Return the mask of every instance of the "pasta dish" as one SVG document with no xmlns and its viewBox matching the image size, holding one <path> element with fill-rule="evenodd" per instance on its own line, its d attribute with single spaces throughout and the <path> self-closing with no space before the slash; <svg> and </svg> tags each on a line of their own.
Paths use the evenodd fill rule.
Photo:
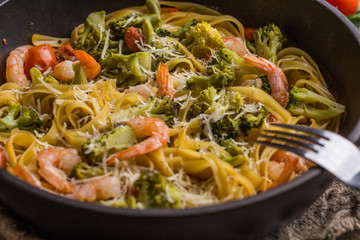
<svg viewBox="0 0 360 240">
<path fill-rule="evenodd" d="M 337 103 L 316 63 L 306 52 L 290 45 L 280 27 L 273 24 L 253 28 L 245 27 L 235 18 L 195 3 L 147 0 L 145 5 L 127 8 L 106 14 L 103 10 L 89 14 L 84 23 L 76 27 L 69 38 L 33 34 L 32 45 L 20 46 L 12 51 L 6 60 L 6 83 L 0 86 L 0 167 L 37 188 L 72 199 L 114 207 L 123 207 L 136 209 L 159 208 L 188 208 L 216 204 L 249 197 L 292 180 L 315 165 L 294 154 L 254 143 L 263 129 L 270 128 L 270 122 L 297 124 L 336 131 L 346 107 Z"/>
</svg>

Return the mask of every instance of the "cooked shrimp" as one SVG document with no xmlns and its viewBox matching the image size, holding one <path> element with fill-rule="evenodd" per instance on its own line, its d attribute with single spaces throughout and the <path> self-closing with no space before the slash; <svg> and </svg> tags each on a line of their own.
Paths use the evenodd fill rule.
<svg viewBox="0 0 360 240">
<path fill-rule="evenodd" d="M 138 85 L 132 87 L 132 86 L 125 90 L 124 93 L 137 93 L 147 99 L 148 97 L 153 96 L 152 87 L 150 84 L 147 83 Z"/>
<path fill-rule="evenodd" d="M 134 118 L 129 120 L 127 124 L 133 128 L 135 132 L 136 138 L 141 138 L 148 137 L 148 138 L 137 144 L 133 146 L 115 154 L 108 159 L 107 162 L 109 164 L 113 163 L 117 159 L 127 159 L 131 158 L 151 152 L 159 148 L 169 140 L 170 136 L 170 130 L 166 123 L 160 119 L 149 117 L 142 118 Z"/>
<path fill-rule="evenodd" d="M 19 164 L 15 164 L 13 169 L 16 176 L 30 184 L 36 187 L 41 188 L 42 188 L 42 186 L 40 180 L 25 166 Z"/>
<path fill-rule="evenodd" d="M 117 195 L 121 194 L 121 185 L 120 180 L 116 177 L 104 176 L 104 177 L 91 180 L 87 183 L 77 186 L 73 193 L 67 196 L 73 199 L 84 201 L 92 202 L 96 200 L 105 200 L 116 197 Z"/>
<path fill-rule="evenodd" d="M 269 174 L 269 178 L 274 180 L 270 187 L 271 188 L 279 185 L 288 181 L 292 173 L 294 172 L 298 174 L 302 174 L 315 165 L 311 162 L 293 153 L 285 151 L 279 150 L 274 153 L 271 159 L 268 166 Z"/>
<path fill-rule="evenodd" d="M 167 97 L 173 98 L 173 83 L 169 73 L 169 71 L 165 63 L 161 62 L 158 67 L 156 74 L 156 78 L 159 88 L 159 96 L 164 95 L 169 96 Z"/>
<path fill-rule="evenodd" d="M 75 185 L 66 179 L 71 172 L 74 166 L 82 162 L 82 160 L 75 149 L 68 149 L 60 147 L 57 147 L 49 149 L 43 150 L 37 154 L 37 158 L 39 165 L 40 169 L 38 171 L 39 175 L 43 178 L 58 190 L 65 193 L 71 193 L 75 190 Z"/>
<path fill-rule="evenodd" d="M 54 69 L 53 74 L 55 78 L 65 83 L 69 82 L 69 80 L 73 79 L 75 75 L 75 73 L 73 69 L 73 62 L 68 60 L 66 60 L 57 64 Z"/>
<path fill-rule="evenodd" d="M 227 48 L 236 53 L 241 57 L 244 57 L 247 52 L 244 42 L 241 38 L 232 36 L 227 36 L 222 38 L 226 47 Z"/>
<path fill-rule="evenodd" d="M 101 67 L 99 63 L 90 55 L 84 51 L 80 50 L 76 50 L 73 52 L 77 59 L 80 61 L 84 68 L 85 74 L 88 79 L 92 79 L 96 77 L 100 72 L 101 71 Z"/>
<path fill-rule="evenodd" d="M 24 66 L 26 58 L 27 53 L 29 48 L 34 47 L 30 45 L 25 45 L 17 48 L 11 52 L 6 61 L 6 81 L 9 82 L 15 82 L 19 84 L 20 86 L 25 87 L 29 86 L 31 84 L 30 80 L 26 77 L 24 70 Z"/>
<path fill-rule="evenodd" d="M 285 107 L 289 99 L 288 88 L 288 82 L 285 75 L 282 70 L 275 65 L 275 64 L 268 60 L 260 57 L 256 57 L 252 55 L 248 54 L 247 53 L 244 57 L 245 62 L 263 70 L 267 73 L 269 82 L 271 89 L 272 90 L 271 95 L 281 106 Z"/>
<path fill-rule="evenodd" d="M 6 158 L 5 151 L 1 146 L 0 148 L 0 168 L 6 169 Z"/>
</svg>

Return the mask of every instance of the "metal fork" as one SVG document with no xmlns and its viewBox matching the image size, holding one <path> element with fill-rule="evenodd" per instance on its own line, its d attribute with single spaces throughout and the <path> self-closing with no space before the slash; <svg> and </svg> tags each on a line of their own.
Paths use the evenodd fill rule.
<svg viewBox="0 0 360 240">
<path fill-rule="evenodd" d="M 352 142 L 341 136 L 333 132 L 326 130 L 322 130 L 295 125 L 272 123 L 271 125 L 282 128 L 284 130 L 276 130 L 266 129 L 264 134 L 260 134 L 260 137 L 265 138 L 264 140 L 257 140 L 254 142 L 264 145 L 292 152 L 313 162 L 331 173 L 346 184 L 359 190 L 360 190 L 360 151 Z M 271 141 L 266 141 L 266 139 L 273 140 Z"/>
</svg>

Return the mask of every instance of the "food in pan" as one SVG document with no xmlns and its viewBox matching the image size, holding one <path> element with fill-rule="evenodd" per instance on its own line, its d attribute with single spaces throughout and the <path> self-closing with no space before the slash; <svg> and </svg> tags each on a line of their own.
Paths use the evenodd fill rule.
<svg viewBox="0 0 360 240">
<path fill-rule="evenodd" d="M 226 202 L 251 196 L 289 181 L 307 171 L 314 164 L 294 154 L 254 144 L 260 131 L 273 122 L 304 125 L 336 131 L 346 107 L 337 103 L 317 65 L 307 53 L 295 47 L 290 47 L 284 34 L 278 26 L 271 24 L 255 28 L 246 28 L 235 18 L 197 4 L 181 2 L 162 2 L 147 0 L 145 6 L 131 7 L 107 14 L 102 11 L 91 13 L 82 24 L 76 27 L 69 38 L 59 38 L 35 34 L 32 39 L 33 45 L 20 46 L 11 52 L 6 63 L 6 83 L 0 87 L 0 135 L 1 147 L 0 167 L 38 188 L 69 198 L 114 207 L 124 207 L 137 209 L 158 208 L 190 208 Z"/>
</svg>

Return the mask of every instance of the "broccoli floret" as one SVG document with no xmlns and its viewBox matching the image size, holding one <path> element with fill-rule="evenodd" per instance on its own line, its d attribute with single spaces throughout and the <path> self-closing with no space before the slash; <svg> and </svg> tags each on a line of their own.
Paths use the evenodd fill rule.
<svg viewBox="0 0 360 240">
<path fill-rule="evenodd" d="M 263 75 L 261 76 L 260 77 L 260 78 L 262 81 L 261 89 L 270 95 L 271 93 L 271 87 L 269 82 L 268 79 L 267 75 Z"/>
<path fill-rule="evenodd" d="M 246 113 L 240 116 L 241 123 L 240 127 L 245 136 L 247 136 L 249 131 L 255 128 L 260 128 L 263 124 L 268 112 L 263 106 L 261 109 L 261 110 L 255 113 Z"/>
<path fill-rule="evenodd" d="M 255 113 L 244 112 L 242 108 L 244 103 L 243 99 L 240 93 L 235 91 L 224 91 L 226 90 L 216 91 L 216 88 L 211 87 L 200 92 L 198 96 L 190 107 L 187 114 L 186 119 L 189 120 L 198 117 L 198 115 L 203 114 L 205 118 L 209 120 L 212 134 L 215 140 L 225 138 L 223 137 L 231 138 L 235 138 L 242 135 L 247 135 L 251 129 L 261 127 L 268 112 L 265 108 L 260 108 L 262 109 Z M 206 124 L 205 122 L 204 134 L 210 138 Z"/>
<path fill-rule="evenodd" d="M 103 169 L 99 166 L 91 166 L 84 162 L 83 163 L 77 164 L 73 169 L 70 175 L 70 177 L 78 179 L 85 179 L 92 178 L 98 176 L 104 175 L 104 173 Z"/>
<path fill-rule="evenodd" d="M 243 146 L 239 146 L 232 140 L 224 140 L 220 142 L 220 145 L 224 147 L 227 152 L 231 155 L 231 157 L 222 155 L 221 158 L 225 161 L 229 163 L 234 166 L 238 166 L 243 164 L 245 163 L 249 163 L 249 158 L 246 156 L 245 151 L 245 147 Z"/>
<path fill-rule="evenodd" d="M 190 31 L 189 34 L 194 40 L 193 45 L 200 49 L 205 49 L 203 50 L 208 51 L 209 47 L 218 50 L 219 50 L 226 47 L 224 43 L 221 35 L 219 31 L 211 26 L 208 22 L 197 23 L 194 27 L 190 27 Z"/>
<path fill-rule="evenodd" d="M 138 190 L 138 194 L 136 200 L 143 205 L 144 208 L 180 208 L 180 196 L 178 191 L 173 184 L 166 179 L 166 178 L 159 173 L 147 170 L 142 172 L 140 177 L 134 184 L 135 189 Z"/>
<path fill-rule="evenodd" d="M 186 43 L 184 44 L 186 45 L 194 41 L 194 39 L 190 34 L 190 29 L 198 24 L 198 20 L 194 19 L 188 22 L 183 26 L 181 28 L 174 32 L 171 32 L 165 29 L 160 28 L 156 29 L 156 34 L 161 37 L 164 37 L 169 36 L 174 38 L 178 38 L 179 40 L 186 39 L 187 39 Z"/>
<path fill-rule="evenodd" d="M 288 106 L 286 107 L 289 112 L 294 115 L 300 115 L 317 120 L 321 120 L 328 119 L 341 114 L 345 112 L 345 106 L 330 100 L 305 88 L 300 88 L 293 86 L 291 86 Z"/>
<path fill-rule="evenodd" d="M 104 157 L 109 157 L 110 155 L 121 151 L 132 146 L 137 143 L 137 139 L 133 129 L 129 126 L 124 125 L 114 129 L 110 132 L 103 135 L 97 139 L 90 140 L 89 142 L 85 142 L 81 147 L 82 153 L 88 163 L 93 164 L 97 162 L 102 162 Z"/>
<path fill-rule="evenodd" d="M 207 71 L 208 76 L 195 76 L 187 81 L 187 88 L 194 90 L 200 90 L 205 89 L 211 86 L 217 88 L 228 87 L 232 86 L 235 80 L 236 80 L 236 76 L 245 74 L 250 73 L 261 73 L 258 69 L 245 63 L 243 59 L 234 52 L 226 48 L 222 48 L 221 50 L 217 51 L 213 60 L 209 65 L 208 72 Z"/>
<path fill-rule="evenodd" d="M 47 83 L 61 83 L 58 80 L 51 75 L 50 74 L 44 77 L 43 77 L 41 72 L 38 68 L 34 67 L 30 69 L 30 71 L 31 79 L 33 84 L 42 84 L 42 80 L 43 81 Z"/>
<path fill-rule="evenodd" d="M 161 15 L 160 5 L 158 1 L 156 0 L 147 0 L 146 5 L 148 9 L 150 14 L 136 14 L 134 13 L 123 17 L 115 21 L 110 22 L 109 27 L 111 31 L 112 34 L 118 39 L 124 39 L 124 37 L 127 27 L 135 27 L 140 28 L 143 24 L 145 20 L 149 20 L 154 28 L 157 29 L 161 26 L 161 18 L 160 13 Z"/>
<path fill-rule="evenodd" d="M 215 88 L 211 87 L 200 92 L 199 95 L 195 100 L 189 109 L 187 113 L 187 118 L 188 120 L 193 118 L 206 111 L 209 107 L 213 105 L 215 97 L 217 96 L 217 92 Z"/>
<path fill-rule="evenodd" d="M 164 121 L 170 128 L 174 124 L 174 120 L 176 108 L 175 104 L 172 99 L 166 96 L 159 97 L 149 97 L 147 102 L 134 107 L 129 108 L 116 113 L 114 113 L 109 116 L 110 122 L 114 125 L 128 120 L 134 117 L 147 116 L 158 118 Z"/>
<path fill-rule="evenodd" d="M 204 113 L 205 114 L 213 115 L 214 118 L 219 119 L 227 112 L 237 112 L 240 110 L 243 103 L 243 100 L 240 93 L 233 91 L 217 91 L 215 88 L 211 87 L 201 91 L 196 99 L 189 109 L 186 117 L 188 120 L 196 117 L 200 114 Z"/>
<path fill-rule="evenodd" d="M 233 119 L 235 118 L 228 116 L 230 115 L 226 115 L 219 120 L 217 121 L 211 121 L 210 126 L 211 124 L 212 132 L 216 137 L 221 138 L 222 135 L 226 134 L 226 137 L 235 138 L 242 135 L 242 131 L 240 127 L 241 126 L 241 122 L 239 118 L 237 119 Z"/>
<path fill-rule="evenodd" d="M 99 12 L 94 12 L 89 15 L 86 20 L 84 24 L 84 30 L 81 34 L 79 38 L 76 42 L 75 45 L 77 49 L 83 49 L 93 48 L 99 42 L 101 33 L 101 29 L 105 29 L 104 25 L 105 21 L 105 14 L 104 10 Z"/>
<path fill-rule="evenodd" d="M 254 31 L 254 42 L 247 44 L 248 49 L 254 53 L 273 62 L 275 62 L 277 58 L 277 54 L 282 48 L 283 44 L 285 44 L 286 40 L 281 31 L 280 28 L 273 24 L 269 24 L 269 25 L 261 27 Z"/>
<path fill-rule="evenodd" d="M 15 128 L 19 128 L 17 129 L 32 131 L 39 128 L 42 124 L 42 122 L 39 118 L 39 115 L 34 111 L 30 109 L 24 107 L 19 104 L 14 104 L 9 107 L 6 111 L 1 114 L 0 123 L 0 132 L 8 132 Z"/>
<path fill-rule="evenodd" d="M 209 76 L 195 76 L 188 80 L 187 83 L 187 88 L 193 90 L 199 90 L 208 88 L 213 86 L 217 88 L 228 87 L 232 86 L 233 83 L 235 79 L 235 75 L 232 69 L 227 67 L 222 70 L 224 71 L 218 71 L 217 69 L 217 72 Z"/>
<path fill-rule="evenodd" d="M 138 52 L 128 55 L 116 54 L 112 53 L 106 58 L 104 60 L 101 64 L 102 69 L 107 69 L 106 72 L 103 72 L 102 75 L 108 77 L 116 79 L 116 83 L 118 87 L 122 87 L 126 88 L 129 86 L 133 86 L 147 82 L 148 77 L 142 69 L 143 68 L 147 70 L 151 70 L 151 54 L 143 52 Z"/>
</svg>

